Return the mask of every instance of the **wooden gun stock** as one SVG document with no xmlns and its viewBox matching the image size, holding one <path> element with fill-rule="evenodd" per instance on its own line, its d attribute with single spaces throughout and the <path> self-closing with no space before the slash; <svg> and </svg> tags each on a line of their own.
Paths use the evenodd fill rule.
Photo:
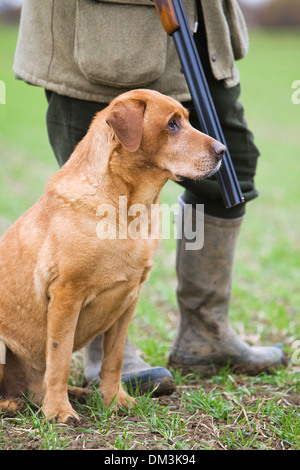
<svg viewBox="0 0 300 470">
<path fill-rule="evenodd" d="M 177 19 L 172 0 L 154 0 L 154 3 L 159 15 L 164 29 L 168 35 L 173 35 L 175 31 L 177 31 L 180 27 L 178 23 Z"/>
</svg>

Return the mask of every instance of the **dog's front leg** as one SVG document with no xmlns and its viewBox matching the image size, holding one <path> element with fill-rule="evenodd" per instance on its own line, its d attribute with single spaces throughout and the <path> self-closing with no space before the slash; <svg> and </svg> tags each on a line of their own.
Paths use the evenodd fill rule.
<svg viewBox="0 0 300 470">
<path fill-rule="evenodd" d="M 113 401 L 115 407 L 121 404 L 127 408 L 136 401 L 126 393 L 122 386 L 121 380 L 122 364 L 126 338 L 129 325 L 135 309 L 137 301 L 137 298 L 126 311 L 118 319 L 103 335 L 103 356 L 100 374 L 100 386 L 99 390 L 102 396 L 105 406 L 109 407 Z"/>
<path fill-rule="evenodd" d="M 67 386 L 69 378 L 74 340 L 75 331 L 82 303 L 82 299 L 78 299 L 78 292 L 74 292 L 73 288 L 57 286 L 50 293 L 50 300 L 47 315 L 47 332 L 46 355 L 46 369 L 44 381 L 45 393 L 42 409 L 47 419 L 51 419 L 56 418 L 58 422 L 65 422 L 72 417 L 79 418 L 69 402 Z"/>
</svg>

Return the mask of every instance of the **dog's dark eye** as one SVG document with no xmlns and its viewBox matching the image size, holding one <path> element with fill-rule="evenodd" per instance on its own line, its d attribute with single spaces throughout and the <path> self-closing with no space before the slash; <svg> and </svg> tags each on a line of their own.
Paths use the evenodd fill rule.
<svg viewBox="0 0 300 470">
<path fill-rule="evenodd" d="M 170 120 L 167 126 L 168 129 L 172 131 L 176 131 L 180 130 L 180 124 L 178 120 L 179 119 L 174 118 Z"/>
</svg>

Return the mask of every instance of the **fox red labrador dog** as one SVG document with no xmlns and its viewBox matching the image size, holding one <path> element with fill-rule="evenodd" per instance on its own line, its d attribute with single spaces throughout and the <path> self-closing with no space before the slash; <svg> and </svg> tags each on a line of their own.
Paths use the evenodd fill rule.
<svg viewBox="0 0 300 470">
<path fill-rule="evenodd" d="M 119 222 L 118 212 L 119 196 L 126 196 L 128 207 L 137 203 L 149 208 L 159 202 L 161 189 L 168 179 L 178 181 L 183 178 L 200 179 L 210 176 L 219 169 L 225 148 L 222 144 L 193 128 L 189 123 L 187 110 L 178 102 L 157 92 L 146 90 L 134 90 L 115 98 L 107 108 L 96 114 L 85 137 L 77 146 L 67 163 L 49 179 L 46 190 L 37 203 L 15 222 L 0 240 L 0 341 L 4 359 L 0 365 L 0 410 L 16 410 L 24 394 L 30 392 L 48 419 L 56 418 L 58 422 L 65 422 L 72 417 L 77 417 L 68 399 L 68 383 L 72 353 L 86 345 L 103 332 L 103 354 L 99 390 L 107 407 L 115 397 L 117 403 L 127 406 L 134 400 L 124 390 L 121 383 L 121 368 L 126 335 L 138 298 L 140 290 L 152 266 L 159 239 L 124 236 L 124 225 L 122 237 L 99 237 L 97 226 L 104 215 L 99 209 L 104 203 L 116 208 L 116 226 Z"/>
</svg>

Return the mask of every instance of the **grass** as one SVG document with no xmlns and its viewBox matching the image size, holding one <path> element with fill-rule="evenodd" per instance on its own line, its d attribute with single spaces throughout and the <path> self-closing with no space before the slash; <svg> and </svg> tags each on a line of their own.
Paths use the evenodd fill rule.
<svg viewBox="0 0 300 470">
<path fill-rule="evenodd" d="M 22 412 L 13 417 L 0 415 L 0 449 L 51 449 L 176 450 L 241 450 L 300 449 L 300 424 L 299 411 L 300 401 L 299 358 L 300 323 L 299 318 L 300 296 L 299 292 L 300 274 L 300 225 L 299 214 L 300 187 L 298 178 L 300 170 L 299 127 L 300 106 L 291 103 L 292 82 L 299 78 L 298 64 L 295 58 L 300 46 L 300 37 L 297 32 L 252 31 L 249 56 L 238 63 L 242 85 L 241 99 L 245 106 L 247 119 L 261 153 L 256 181 L 261 196 L 249 205 L 241 231 L 237 252 L 231 310 L 232 325 L 243 339 L 253 344 L 282 343 L 291 359 L 289 366 L 274 373 L 251 377 L 233 374 L 226 368 L 214 376 L 206 378 L 192 374 L 186 377 L 174 370 L 177 392 L 169 397 L 153 398 L 150 394 L 138 398 L 136 406 L 128 411 L 105 410 L 96 390 L 85 404 L 73 403 L 81 418 L 80 424 L 71 427 L 44 421 L 40 411 L 28 400 Z M 46 103 L 43 90 L 15 80 L 11 69 L 17 34 L 17 28 L 1 26 L 0 39 L 0 79 L 6 83 L 6 105 L 0 104 L 0 150 L 1 154 L 0 193 L 0 236 L 10 224 L 33 204 L 43 192 L 46 182 L 57 167 L 47 136 L 45 121 Z M 130 331 L 131 340 L 143 351 L 143 356 L 150 364 L 165 365 L 177 330 L 178 316 L 176 297 L 175 240 L 163 240 L 150 279 L 144 287 Z M 164 188 L 162 201 L 173 205 L 182 189 L 171 182 Z M 71 381 L 80 385 L 82 379 L 82 362 L 80 353 L 74 358 Z"/>
</svg>

